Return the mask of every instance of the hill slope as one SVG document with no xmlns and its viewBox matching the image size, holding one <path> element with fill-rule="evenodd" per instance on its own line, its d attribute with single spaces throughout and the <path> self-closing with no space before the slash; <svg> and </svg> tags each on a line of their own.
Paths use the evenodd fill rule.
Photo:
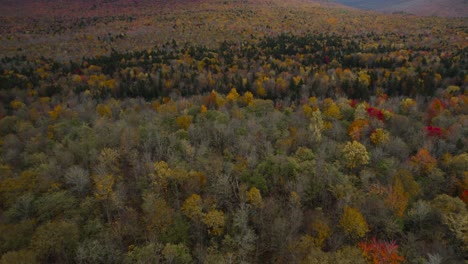
<svg viewBox="0 0 468 264">
<path fill-rule="evenodd" d="M 468 0 L 336 0 L 336 2 L 349 6 L 357 8 L 382 11 L 387 12 L 404 12 L 422 16 L 433 16 L 456 17 L 468 17 Z"/>
<path fill-rule="evenodd" d="M 109 54 L 111 50 L 125 51 L 147 49 L 173 40 L 216 47 L 220 43 L 226 40 L 237 41 L 248 40 L 253 37 L 273 36 L 283 32 L 298 34 L 310 32 L 324 32 L 349 35 L 361 35 L 370 32 L 392 34 L 401 34 L 426 33 L 435 29 L 434 34 L 445 34 L 467 23 L 463 20 L 449 20 L 434 18 L 420 18 L 403 15 L 389 15 L 347 8 L 334 3 L 299 0 L 283 1 L 276 0 L 252 1 L 224 1 L 216 0 L 194 1 L 130 1 L 124 0 L 91 2 L 87 1 L 28 1 L 6 2 L 0 14 L 0 53 L 7 56 L 18 55 L 56 57 L 66 60 L 71 57 L 91 56 Z M 460 42 L 455 41 L 454 45 L 464 45 L 463 32 L 459 32 Z"/>
</svg>

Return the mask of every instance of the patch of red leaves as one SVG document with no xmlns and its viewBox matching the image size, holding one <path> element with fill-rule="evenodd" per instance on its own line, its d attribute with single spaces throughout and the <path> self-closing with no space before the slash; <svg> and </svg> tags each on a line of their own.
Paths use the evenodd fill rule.
<svg viewBox="0 0 468 264">
<path fill-rule="evenodd" d="M 442 128 L 433 126 L 429 126 L 425 127 L 425 129 L 426 132 L 429 137 L 441 137 L 443 136 L 443 132 Z"/>
<path fill-rule="evenodd" d="M 370 107 L 366 108 L 366 110 L 367 112 L 370 117 L 374 117 L 380 120 L 381 121 L 385 120 L 384 119 L 384 115 L 382 111 L 376 108 Z"/>
<path fill-rule="evenodd" d="M 398 264 L 404 262 L 404 257 L 399 255 L 397 251 L 399 247 L 395 241 L 388 242 L 384 241 L 379 241 L 375 237 L 368 243 L 364 242 L 360 242 L 359 246 L 363 252 L 363 254 L 371 263 L 378 264 Z"/>
</svg>

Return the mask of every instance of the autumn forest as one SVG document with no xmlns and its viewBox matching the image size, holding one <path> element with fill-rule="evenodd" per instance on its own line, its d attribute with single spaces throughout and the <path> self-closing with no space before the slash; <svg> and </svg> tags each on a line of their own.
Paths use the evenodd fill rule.
<svg viewBox="0 0 468 264">
<path fill-rule="evenodd" d="M 327 1 L 288 0 L 112 1 L 26 1 L 7 1 L 0 15 L 0 231 L 0 263 L 364 263 L 419 263 L 424 264 L 467 263 L 468 253 L 468 17 L 451 18 L 380 13 L 349 8 Z"/>
</svg>

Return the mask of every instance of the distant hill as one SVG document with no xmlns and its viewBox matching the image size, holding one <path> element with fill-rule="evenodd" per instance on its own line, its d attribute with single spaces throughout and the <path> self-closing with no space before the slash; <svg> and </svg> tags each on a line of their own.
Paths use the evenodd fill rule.
<svg viewBox="0 0 468 264">
<path fill-rule="evenodd" d="M 423 16 L 461 17 L 468 17 L 468 0 L 333 0 L 336 2 L 345 5 L 361 9 L 365 9 L 381 11 L 390 13 L 395 12 L 403 12 Z"/>
<path fill-rule="evenodd" d="M 0 11 L 0 54 L 4 56 L 22 55 L 33 56 L 58 57 L 63 60 L 107 54 L 114 50 L 122 52 L 134 50 L 143 50 L 175 40 L 179 43 L 190 43 L 215 47 L 225 41 L 238 42 L 286 33 L 297 35 L 326 33 L 328 34 L 362 36 L 371 32 L 375 34 L 416 35 L 431 33 L 426 41 L 436 41 L 456 32 L 456 40 L 450 42 L 454 45 L 466 46 L 465 34 L 466 19 L 460 18 L 449 19 L 438 17 L 422 17 L 403 14 L 386 14 L 349 7 L 333 1 L 346 1 L 347 5 L 358 0 L 160 0 L 2 0 L 2 7 Z M 360 8 L 370 8 L 369 2 L 373 4 L 372 8 L 381 10 L 385 7 L 380 0 L 359 0 L 361 4 Z M 410 0 L 390 0 L 393 6 Z M 444 0 L 448 1 L 468 1 L 468 0 Z"/>
</svg>

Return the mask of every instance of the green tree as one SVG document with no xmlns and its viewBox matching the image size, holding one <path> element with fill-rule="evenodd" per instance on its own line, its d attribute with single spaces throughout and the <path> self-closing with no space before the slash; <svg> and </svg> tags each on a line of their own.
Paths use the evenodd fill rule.
<svg viewBox="0 0 468 264">
<path fill-rule="evenodd" d="M 49 222 L 37 228 L 32 237 L 31 243 L 31 247 L 39 259 L 44 262 L 52 262 L 71 263 L 74 257 L 78 243 L 79 235 L 79 231 L 77 225 L 71 222 L 60 221 L 56 222 Z"/>
<path fill-rule="evenodd" d="M 150 243 L 143 246 L 136 246 L 131 248 L 131 249 L 127 254 L 124 259 L 124 263 L 127 264 L 136 264 L 157 263 L 161 263 L 162 261 L 161 255 L 160 253 L 162 249 L 162 245 L 153 243 Z"/>
<path fill-rule="evenodd" d="M 167 264 L 168 263 L 183 264 L 187 264 L 192 262 L 192 257 L 189 252 L 189 249 L 183 244 L 166 244 L 166 245 L 162 251 L 162 253 Z"/>
<path fill-rule="evenodd" d="M 52 220 L 58 216 L 67 217 L 71 217 L 75 208 L 77 204 L 76 200 L 69 192 L 65 191 L 55 192 L 47 193 L 36 200 L 35 203 L 37 218 L 40 221 L 45 221 Z"/>
<path fill-rule="evenodd" d="M 1 255 L 9 251 L 19 250 L 28 246 L 30 242 L 34 229 L 35 221 L 30 220 L 26 220 L 17 223 L 4 225 L 0 225 L 0 255 Z"/>
<path fill-rule="evenodd" d="M 11 263 L 20 264 L 32 264 L 39 263 L 41 262 L 37 261 L 35 253 L 33 251 L 25 249 L 21 249 L 23 250 L 15 251 L 11 251 L 1 256 L 0 260 L 0 264 L 13 264 Z"/>
</svg>

